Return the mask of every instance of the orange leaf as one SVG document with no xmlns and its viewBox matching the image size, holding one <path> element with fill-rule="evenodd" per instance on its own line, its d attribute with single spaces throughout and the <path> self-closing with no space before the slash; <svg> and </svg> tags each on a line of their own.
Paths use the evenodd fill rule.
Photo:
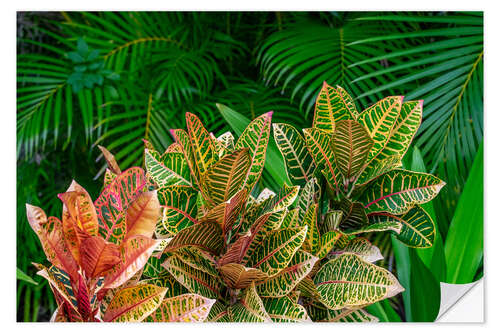
<svg viewBox="0 0 500 333">
<path fill-rule="evenodd" d="M 127 209 L 126 221 L 127 227 L 127 233 L 126 238 L 130 238 L 137 235 L 142 235 L 148 237 L 152 237 L 154 231 L 156 226 L 156 223 L 160 216 L 160 205 L 157 196 L 157 190 L 143 193 L 136 198 Z"/>
<path fill-rule="evenodd" d="M 92 278 L 98 276 L 102 276 L 104 272 L 109 270 L 120 261 L 120 253 L 119 246 L 112 243 L 107 242 L 99 236 L 93 236 L 83 240 L 81 246 L 81 264 L 87 276 Z"/>
</svg>

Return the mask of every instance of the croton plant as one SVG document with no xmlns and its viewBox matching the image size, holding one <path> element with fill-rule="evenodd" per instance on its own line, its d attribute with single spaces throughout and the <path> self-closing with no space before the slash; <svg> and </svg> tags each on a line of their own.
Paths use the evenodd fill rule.
<svg viewBox="0 0 500 333">
<path fill-rule="evenodd" d="M 434 198 L 445 183 L 432 175 L 403 170 L 400 164 L 421 122 L 423 101 L 404 101 L 402 96 L 386 97 L 359 113 L 352 98 L 340 87 L 332 87 L 324 83 L 317 99 L 312 127 L 303 130 L 303 135 L 291 125 L 280 123 L 271 124 L 272 111 L 252 120 L 237 141 L 229 131 L 217 138 L 204 127 L 197 116 L 191 113 L 186 114 L 187 131 L 180 129 L 170 130 L 175 142 L 163 153 L 157 151 L 145 140 L 144 162 L 146 170 L 134 167 L 122 172 L 110 152 L 102 148 L 108 164 L 102 193 L 94 202 L 85 190 L 74 181 L 65 193 L 58 195 L 63 203 L 62 219 L 46 216 L 42 209 L 27 204 L 28 219 L 41 242 L 51 266 L 35 265 L 49 282 L 59 306 L 52 319 L 57 321 L 179 321 L 252 322 L 353 321 L 377 321 L 362 307 L 395 295 L 403 290 L 394 275 L 373 263 L 382 258 L 380 251 L 360 234 L 384 231 L 393 232 L 400 241 L 412 247 L 431 247 L 435 236 L 435 226 L 429 215 L 419 205 Z M 276 192 L 266 189 L 258 193 L 258 183 L 264 167 L 271 127 L 278 147 L 283 157 L 289 182 Z"/>
</svg>

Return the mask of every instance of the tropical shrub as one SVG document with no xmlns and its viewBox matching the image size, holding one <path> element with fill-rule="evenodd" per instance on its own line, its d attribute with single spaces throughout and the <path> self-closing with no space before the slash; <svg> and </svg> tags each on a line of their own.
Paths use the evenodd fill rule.
<svg viewBox="0 0 500 333">
<path fill-rule="evenodd" d="M 273 123 L 274 138 L 283 157 L 290 184 L 284 184 L 277 194 L 266 188 L 259 193 L 255 186 L 261 177 L 271 134 L 272 112 L 265 113 L 252 121 L 237 140 L 229 131 L 216 138 L 195 114 L 186 113 L 187 130 L 173 129 L 171 134 L 175 141 L 162 154 L 145 140 L 144 162 L 147 174 L 137 167 L 121 172 L 111 153 L 101 147 L 108 164 L 103 192 L 93 205 L 85 191 L 75 183 L 60 197 L 64 204 L 63 223 L 52 217 L 48 219 L 39 208 L 28 205 L 28 218 L 53 266 L 49 268 L 39 266 L 41 275 L 48 278 L 59 305 L 55 320 L 217 321 L 262 322 L 341 321 L 377 321 L 362 307 L 399 294 L 403 289 L 393 274 L 372 262 L 382 259 L 380 250 L 359 234 L 389 230 L 410 247 L 432 247 L 436 230 L 431 217 L 419 205 L 434 198 L 445 183 L 432 175 L 403 170 L 400 164 L 421 122 L 423 101 L 404 101 L 402 96 L 388 96 L 361 112 L 357 111 L 352 98 L 341 87 L 324 84 L 316 100 L 313 127 L 303 130 L 304 137 L 292 125 Z"/>
</svg>

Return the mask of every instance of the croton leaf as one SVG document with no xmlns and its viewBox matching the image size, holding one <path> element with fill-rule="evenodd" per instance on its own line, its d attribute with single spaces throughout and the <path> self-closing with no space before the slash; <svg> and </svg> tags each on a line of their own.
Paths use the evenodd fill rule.
<svg viewBox="0 0 500 333">
<path fill-rule="evenodd" d="M 223 280 L 225 281 L 228 287 L 235 289 L 244 289 L 248 287 L 253 283 L 258 283 L 263 281 L 269 276 L 258 269 L 246 267 L 240 264 L 234 263 L 229 263 L 219 268 L 219 271 Z"/>
<path fill-rule="evenodd" d="M 317 225 L 317 212 L 318 204 L 314 204 L 309 207 L 303 220 L 301 221 L 302 225 L 307 225 L 308 228 L 305 240 L 302 246 L 303 249 L 311 253 L 316 254 L 319 248 L 320 244 L 320 236 L 319 231 Z"/>
<path fill-rule="evenodd" d="M 269 316 L 273 322 L 310 322 L 311 320 L 308 315 L 306 309 L 301 305 L 297 304 L 293 302 L 289 299 L 285 297 L 279 298 L 266 298 L 262 299 L 263 304 L 266 311 Z"/>
<path fill-rule="evenodd" d="M 108 271 L 120 262 L 120 253 L 119 246 L 113 243 L 107 242 L 99 236 L 94 236 L 86 238 L 82 241 L 80 250 L 81 256 L 81 266 L 85 272 L 87 277 L 93 278 L 94 277 L 101 276 L 104 272 Z"/>
<path fill-rule="evenodd" d="M 409 146 L 421 123 L 422 118 L 423 100 L 413 101 L 404 102 L 401 107 L 400 113 L 396 121 L 386 144 L 382 151 L 373 158 L 370 163 L 376 164 L 384 159 L 395 155 L 400 157 L 404 156 Z"/>
<path fill-rule="evenodd" d="M 312 178 L 315 167 L 315 165 L 313 160 L 307 149 L 307 146 L 305 140 L 299 132 L 291 125 L 283 123 L 277 123 L 273 125 L 274 138 L 283 157 L 288 177 L 292 184 L 302 186 Z"/>
<path fill-rule="evenodd" d="M 212 199 L 215 205 L 225 202 L 231 198 L 238 190 L 242 188 L 247 173 L 250 166 L 250 158 L 248 148 L 241 148 L 225 156 L 209 168 L 203 183 L 206 185 L 209 197 Z"/>
<path fill-rule="evenodd" d="M 175 279 L 189 291 L 189 292 L 198 294 L 210 298 L 215 298 L 220 297 L 220 290 L 222 283 L 217 277 L 195 268 L 187 264 L 175 255 L 168 258 L 163 264 L 163 265 Z"/>
<path fill-rule="evenodd" d="M 188 265 L 194 268 L 205 272 L 209 274 L 215 276 L 219 276 L 218 272 L 216 268 L 216 262 L 214 258 L 209 254 L 198 248 L 193 246 L 194 247 L 186 247 L 178 249 L 175 253 L 179 259 Z"/>
<path fill-rule="evenodd" d="M 379 322 L 378 318 L 370 314 L 366 310 L 355 307 L 353 308 L 346 308 L 338 310 L 332 310 L 324 307 L 320 305 L 315 304 L 306 306 L 308 313 L 315 322 Z"/>
<path fill-rule="evenodd" d="M 363 170 L 358 178 L 356 183 L 360 184 L 357 189 L 358 190 L 364 185 L 371 180 L 391 170 L 401 168 L 402 164 L 401 160 L 403 156 L 397 155 L 390 155 L 378 161 L 369 163 Z"/>
<path fill-rule="evenodd" d="M 334 257 L 349 253 L 354 254 L 358 256 L 364 260 L 371 263 L 379 260 L 384 259 L 379 249 L 364 237 L 358 237 L 351 240 L 346 247 L 331 252 L 330 255 Z"/>
<path fill-rule="evenodd" d="M 368 160 L 370 160 L 384 149 L 389 139 L 395 124 L 399 116 L 403 100 L 403 96 L 390 96 L 381 100 L 364 110 L 358 117 L 358 122 L 364 126 L 372 138 L 374 142 L 373 146 L 368 155 Z"/>
<path fill-rule="evenodd" d="M 78 312 L 78 302 L 73 290 L 70 278 L 66 272 L 54 266 L 48 267 L 42 266 L 44 265 L 34 263 L 34 266 L 39 270 L 36 274 L 45 278 L 49 283 L 56 297 L 56 301 L 59 297 L 69 306 L 75 311 Z M 59 301 L 58 304 L 62 304 Z"/>
<path fill-rule="evenodd" d="M 137 235 L 142 235 L 148 237 L 152 237 L 158 218 L 159 218 L 160 206 L 157 196 L 157 190 L 141 193 L 129 206 L 126 213 L 126 217 L 127 233 L 126 238 L 130 238 Z"/>
<path fill-rule="evenodd" d="M 355 105 L 352 99 L 342 88 L 329 86 L 326 82 L 323 82 L 322 88 L 316 100 L 314 117 L 313 122 L 313 127 L 332 133 L 334 132 L 336 122 L 346 119 L 355 119 L 357 113 Z"/>
<path fill-rule="evenodd" d="M 276 195 L 269 197 L 257 206 L 255 213 L 252 213 L 249 209 L 249 215 L 260 216 L 266 213 L 270 213 L 282 210 L 289 207 L 295 200 L 299 192 L 300 186 L 288 186 L 285 184 Z"/>
<path fill-rule="evenodd" d="M 105 188 L 94 203 L 98 217 L 99 227 L 99 234 L 106 240 L 118 244 L 122 241 L 126 234 L 126 222 L 125 215 L 129 205 L 141 193 L 146 184 L 144 172 L 141 168 L 136 167 L 132 167 L 123 172 L 114 179 L 112 183 Z"/>
<path fill-rule="evenodd" d="M 113 154 L 106 149 L 105 147 L 98 145 L 98 147 L 102 153 L 107 163 L 109 170 L 116 175 L 120 175 L 121 171 L 117 162 Z"/>
<path fill-rule="evenodd" d="M 306 214 L 306 213 L 309 208 L 313 203 L 318 201 L 321 195 L 321 190 L 315 177 L 313 177 L 306 183 L 304 187 L 300 190 L 296 207 L 299 209 L 298 213 L 298 217 L 299 221 L 303 221 L 302 220 Z"/>
<path fill-rule="evenodd" d="M 339 310 L 346 307 L 350 307 L 367 305 L 395 295 L 404 290 L 395 277 L 389 271 L 365 261 L 353 254 L 344 254 L 325 263 L 314 277 L 314 282 L 321 297 L 322 303 L 330 309 L 335 310 Z"/>
<path fill-rule="evenodd" d="M 155 277 L 156 278 L 147 279 L 139 281 L 138 284 L 149 284 L 156 285 L 162 287 L 166 287 L 167 291 L 165 295 L 166 298 L 177 296 L 188 293 L 190 292 L 181 284 L 169 273 L 167 271 L 167 274 Z"/>
<path fill-rule="evenodd" d="M 365 209 L 363 204 L 359 202 L 352 202 L 346 198 L 342 198 L 338 203 L 339 208 L 342 212 L 342 219 L 339 226 L 340 230 L 344 232 L 348 232 L 358 230 L 364 227 L 368 224 L 368 219 L 366 214 Z"/>
<path fill-rule="evenodd" d="M 206 130 L 201 121 L 197 116 L 189 112 L 186 112 L 186 125 L 188 130 L 188 134 L 195 162 L 194 166 L 197 171 L 196 173 L 199 180 L 205 175 L 209 168 L 215 161 L 216 156 L 215 153 L 215 147 L 208 131 Z"/>
<path fill-rule="evenodd" d="M 393 170 L 382 175 L 369 183 L 358 199 L 365 207 L 366 213 L 381 212 L 387 212 L 397 215 L 407 212 L 412 206 L 430 201 L 438 194 L 440 190 L 445 184 L 444 182 L 433 175 L 403 170 Z"/>
<path fill-rule="evenodd" d="M 343 120 L 337 122 L 335 131 L 332 138 L 331 144 L 336 163 L 341 172 L 344 177 L 344 185 L 347 186 L 347 184 L 353 182 L 362 170 L 369 152 L 374 143 L 364 127 L 354 120 Z"/>
<path fill-rule="evenodd" d="M 395 222 L 401 224 L 400 232 L 397 234 L 397 238 L 408 246 L 422 248 L 430 247 L 434 244 L 434 240 L 436 236 L 436 231 L 432 219 L 426 211 L 419 206 L 416 205 L 403 215 L 397 216 L 387 213 L 378 213 L 370 214 L 369 218 L 373 223 L 382 222 Z"/>
<path fill-rule="evenodd" d="M 294 209 L 287 211 L 281 225 L 281 228 L 300 227 L 299 218 L 299 208 L 294 208 Z"/>
<path fill-rule="evenodd" d="M 78 265 L 67 246 L 64 237 L 62 230 L 62 222 L 58 219 L 54 217 L 47 218 L 43 210 L 39 207 L 26 204 L 27 216 L 30 225 L 38 236 L 47 259 L 55 266 L 64 271 L 68 272 L 73 281 L 77 281 L 77 277 Z"/>
<path fill-rule="evenodd" d="M 122 289 L 118 292 L 110 303 L 102 317 L 103 321 L 110 322 L 140 322 L 142 321 L 151 314 L 155 312 L 162 302 L 167 289 L 162 287 L 148 284 L 144 284 Z"/>
<path fill-rule="evenodd" d="M 229 317 L 228 308 L 227 306 L 223 305 L 220 301 L 216 301 L 212 306 L 212 307 L 208 316 L 206 320 L 208 322 L 229 322 L 231 321 Z"/>
<path fill-rule="evenodd" d="M 235 149 L 239 149 L 248 147 L 250 156 L 251 163 L 245 178 L 245 190 L 246 188 L 249 194 L 258 180 L 263 170 L 266 157 L 266 153 L 269 140 L 271 120 L 273 111 L 271 111 L 256 118 L 247 126 L 235 144 Z"/>
<path fill-rule="evenodd" d="M 260 298 L 257 293 L 254 284 L 242 291 L 242 295 L 240 301 L 236 303 L 229 307 L 228 312 L 230 320 L 234 322 L 270 322 L 272 321 L 266 311 L 261 299 Z"/>
<path fill-rule="evenodd" d="M 255 249 L 251 255 L 247 263 L 249 267 L 258 268 L 270 276 L 272 276 L 278 273 L 283 269 L 286 268 L 297 250 L 301 247 L 305 239 L 307 232 L 307 226 L 300 228 L 291 228 L 272 231 L 265 237 Z"/>
<path fill-rule="evenodd" d="M 148 175 L 159 188 L 171 185 L 184 185 L 191 186 L 189 167 L 183 153 L 168 153 L 160 160 L 161 157 L 154 155 L 150 150 L 146 149 L 145 152 L 145 165 Z"/>
<path fill-rule="evenodd" d="M 104 188 L 108 186 L 112 183 L 112 182 L 117 176 L 117 174 L 113 173 L 110 169 L 106 168 L 106 171 L 105 171 L 103 184 Z"/>
<path fill-rule="evenodd" d="M 288 266 L 276 275 L 268 279 L 262 283 L 256 282 L 257 293 L 264 297 L 282 297 L 289 294 L 305 276 L 309 274 L 318 258 L 302 250 L 298 250 L 292 258 Z"/>
<path fill-rule="evenodd" d="M 228 131 L 218 136 L 220 137 L 217 137 L 216 141 L 220 143 L 222 147 L 223 147 L 230 152 L 234 150 L 234 138 L 233 134 L 229 131 Z"/>
<path fill-rule="evenodd" d="M 157 236 L 174 235 L 197 222 L 194 217 L 196 212 L 196 202 L 198 192 L 193 188 L 189 186 L 176 185 L 164 187 L 158 190 L 158 199 L 163 208 L 163 214 L 162 219 L 158 221 L 155 232 Z"/>
<path fill-rule="evenodd" d="M 331 138 L 331 134 L 320 129 L 316 128 L 307 128 L 303 129 L 308 149 L 316 164 L 320 169 L 324 168 L 324 174 L 327 180 L 336 192 L 341 188 L 341 173 L 339 168 L 337 167 L 333 151 L 330 147 Z"/>
<path fill-rule="evenodd" d="M 233 227 L 244 207 L 246 198 L 247 198 L 247 193 L 246 189 L 242 189 L 234 195 L 231 199 L 216 206 L 207 213 L 201 220 L 201 222 L 210 221 L 215 221 L 219 224 L 222 230 L 225 237 Z"/>
<path fill-rule="evenodd" d="M 189 167 L 190 172 L 195 185 L 200 189 L 200 184 L 201 178 L 198 167 L 197 168 L 197 163 L 195 159 L 194 150 L 191 144 L 189 136 L 184 130 L 180 129 L 171 129 L 170 132 L 176 141 L 176 143 L 181 149 L 185 159 Z"/>
<path fill-rule="evenodd" d="M 207 298 L 194 294 L 186 294 L 177 296 L 164 299 L 160 306 L 149 316 L 143 321 L 147 322 L 203 322 L 207 317 L 210 312 L 212 306 L 216 300 Z"/>
<path fill-rule="evenodd" d="M 222 235 L 222 231 L 219 225 L 216 222 L 208 221 L 207 222 L 197 223 L 180 231 L 169 243 L 166 247 L 164 251 L 174 251 L 177 249 L 188 246 L 195 246 L 216 255 L 220 254 L 224 245 L 224 241 Z"/>
<path fill-rule="evenodd" d="M 322 233 L 320 240 L 320 244 L 316 252 L 315 253 L 316 256 L 321 259 L 325 257 L 333 248 L 337 242 L 342 236 L 342 233 L 338 231 L 329 231 L 323 234 Z"/>
<path fill-rule="evenodd" d="M 111 271 L 106 277 L 104 285 L 105 288 L 115 288 L 121 285 L 131 278 L 135 273 L 142 269 L 158 244 L 159 244 L 160 240 L 156 240 L 140 235 L 127 239 L 120 245 L 120 261 Z"/>
</svg>

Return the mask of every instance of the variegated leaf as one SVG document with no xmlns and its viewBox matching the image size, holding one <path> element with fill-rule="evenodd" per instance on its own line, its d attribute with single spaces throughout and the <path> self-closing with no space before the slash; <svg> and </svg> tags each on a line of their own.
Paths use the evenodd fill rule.
<svg viewBox="0 0 500 333">
<path fill-rule="evenodd" d="M 235 289 L 244 289 L 248 287 L 253 283 L 258 283 L 263 281 L 269 276 L 258 269 L 246 267 L 240 264 L 234 263 L 229 263 L 219 268 L 219 271 L 223 280 L 225 281 L 228 287 Z"/>
<path fill-rule="evenodd" d="M 305 215 L 303 220 L 301 221 L 302 225 L 307 225 L 308 228 L 305 240 L 302 246 L 304 250 L 313 254 L 316 254 L 320 246 L 320 236 L 319 231 L 317 225 L 317 212 L 318 204 L 312 204 L 308 209 Z"/>
<path fill-rule="evenodd" d="M 421 124 L 422 116 L 423 100 L 413 101 L 403 102 L 400 113 L 396 121 L 387 143 L 382 151 L 372 159 L 371 163 L 376 163 L 390 156 L 399 155 L 400 157 L 404 156 L 413 138 Z"/>
<path fill-rule="evenodd" d="M 121 171 L 115 158 L 113 154 L 106 149 L 105 147 L 98 145 L 98 147 L 101 151 L 107 163 L 109 170 L 110 170 L 116 175 L 120 175 Z"/>
<path fill-rule="evenodd" d="M 103 321 L 110 322 L 140 322 L 142 321 L 156 310 L 161 304 L 167 289 L 165 288 L 153 285 L 144 284 L 122 289 L 118 292 L 110 303 L 106 311 L 103 315 Z"/>
<path fill-rule="evenodd" d="M 171 129 L 170 132 L 174 138 L 178 146 L 181 147 L 182 152 L 187 163 L 194 183 L 193 186 L 196 186 L 199 190 L 200 186 L 201 176 L 199 173 L 199 170 L 196 163 L 197 163 L 195 159 L 194 150 L 191 144 L 189 136 L 184 130 L 180 129 Z"/>
<path fill-rule="evenodd" d="M 104 177 L 103 186 L 104 188 L 110 185 L 113 180 L 117 177 L 117 174 L 113 173 L 110 169 L 106 168 L 105 174 Z"/>
<path fill-rule="evenodd" d="M 166 253 L 162 255 L 159 258 L 153 255 L 149 258 L 144 267 L 143 275 L 147 277 L 153 278 L 160 277 L 166 274 L 168 274 L 168 272 L 162 265 L 162 264 L 169 256 L 170 255 Z"/>
<path fill-rule="evenodd" d="M 78 302 L 73 290 L 71 282 L 68 274 L 64 271 L 54 266 L 46 267 L 40 264 L 33 263 L 38 270 L 37 274 L 45 278 L 50 284 L 51 288 L 54 292 L 55 296 L 61 297 L 67 305 L 71 307 L 74 311 L 78 312 Z"/>
<path fill-rule="evenodd" d="M 224 243 L 220 226 L 215 222 L 208 221 L 201 223 L 195 224 L 180 231 L 169 243 L 166 247 L 164 251 L 174 251 L 180 248 L 190 246 L 195 246 L 216 255 L 221 253 Z"/>
<path fill-rule="evenodd" d="M 216 262 L 214 258 L 209 254 L 203 251 L 196 247 L 185 247 L 177 250 L 175 254 L 181 260 L 188 265 L 196 269 L 203 271 L 208 274 L 215 276 L 218 276 L 219 274 L 216 268 Z"/>
<path fill-rule="evenodd" d="M 308 149 L 314 160 L 317 167 L 323 170 L 325 177 L 334 190 L 338 192 L 341 187 L 341 173 L 339 168 L 337 167 L 333 151 L 330 147 L 332 134 L 317 128 L 306 128 L 308 129 L 303 129 Z"/>
<path fill-rule="evenodd" d="M 160 241 L 151 239 L 141 235 L 137 235 L 124 241 L 120 248 L 120 261 L 111 271 L 106 277 L 104 285 L 105 288 L 115 288 L 121 285 L 131 278 L 135 273 L 142 269 L 145 264 Z"/>
<path fill-rule="evenodd" d="M 311 322 L 306 310 L 303 306 L 295 303 L 285 297 L 280 298 L 266 298 L 262 299 L 263 304 L 266 311 L 273 322 Z"/>
<path fill-rule="evenodd" d="M 146 322 L 203 322 L 207 318 L 212 306 L 216 300 L 207 298 L 194 294 L 186 294 L 178 296 L 164 299 L 160 306 L 156 310 L 156 311 L 143 320 Z"/>
<path fill-rule="evenodd" d="M 220 297 L 220 290 L 222 283 L 218 278 L 203 271 L 196 269 L 182 261 L 175 255 L 170 257 L 163 263 L 163 267 L 165 267 L 174 278 L 190 292 L 198 294 L 210 298 L 215 298 Z"/>
<path fill-rule="evenodd" d="M 320 245 L 318 249 L 315 254 L 317 257 L 321 259 L 325 257 L 333 248 L 342 235 L 342 233 L 338 231 L 329 231 L 321 235 L 320 241 Z"/>
<path fill-rule="evenodd" d="M 99 236 L 93 236 L 87 238 L 82 241 L 80 250 L 81 256 L 81 266 L 85 272 L 87 277 L 91 278 L 101 276 L 120 262 L 120 251 L 118 246 L 113 243 L 107 242 Z"/>
<path fill-rule="evenodd" d="M 261 283 L 256 282 L 256 286 L 258 294 L 263 297 L 282 297 L 290 293 L 304 277 L 308 275 L 319 258 L 299 249 L 292 258 L 288 266 L 276 275 Z"/>
<path fill-rule="evenodd" d="M 373 146 L 368 155 L 368 160 L 370 160 L 384 149 L 389 139 L 395 124 L 399 116 L 403 100 L 403 96 L 390 96 L 381 100 L 364 110 L 358 117 L 358 122 L 365 127 L 374 142 Z"/>
<path fill-rule="evenodd" d="M 255 286 L 252 284 L 251 286 L 245 289 L 242 293 L 241 300 L 235 304 L 229 307 L 228 311 L 230 320 L 234 322 L 271 322 L 271 319 L 267 313 L 262 302 L 255 289 Z"/>
<path fill-rule="evenodd" d="M 300 228 L 292 228 L 279 230 L 270 232 L 260 243 L 255 249 L 251 255 L 247 264 L 249 267 L 258 268 L 270 276 L 272 276 L 278 273 L 283 269 L 286 268 L 297 250 L 301 247 L 305 239 L 307 232 L 307 226 Z"/>
<path fill-rule="evenodd" d="M 253 213 L 250 209 L 247 216 L 260 216 L 266 213 L 270 213 L 280 211 L 284 209 L 289 207 L 295 200 L 299 192 L 300 186 L 287 186 L 285 183 L 276 195 L 268 197 L 268 198 L 260 203 L 256 208 Z"/>
<path fill-rule="evenodd" d="M 166 298 L 178 296 L 184 294 L 189 293 L 189 291 L 174 278 L 168 271 L 165 275 L 139 281 L 138 284 L 150 284 L 166 288 L 167 290 L 165 297 Z"/>
<path fill-rule="evenodd" d="M 445 184 L 444 182 L 433 175 L 403 170 L 394 170 L 388 172 L 372 181 L 368 184 L 366 188 L 358 199 L 365 207 L 366 213 L 381 212 L 387 212 L 397 215 L 407 212 L 413 205 L 428 202 L 434 198 Z"/>
<path fill-rule="evenodd" d="M 299 208 L 295 208 L 286 212 L 286 214 L 282 222 L 281 227 L 281 228 L 286 229 L 284 228 L 298 227 L 300 226 L 299 219 Z"/>
<path fill-rule="evenodd" d="M 209 168 L 215 161 L 215 147 L 209 133 L 205 128 L 198 117 L 190 112 L 186 112 L 186 124 L 188 131 L 189 138 L 195 162 L 196 173 L 199 180 L 205 175 Z"/>
<path fill-rule="evenodd" d="M 318 201 L 321 196 L 321 189 L 315 177 L 313 177 L 306 183 L 304 187 L 300 190 L 296 207 L 299 209 L 298 216 L 299 221 L 302 221 L 307 211 L 311 205 Z"/>
<path fill-rule="evenodd" d="M 344 178 L 344 186 L 346 186 L 350 183 L 354 182 L 363 168 L 369 152 L 374 143 L 364 127 L 354 120 L 343 120 L 338 122 L 337 122 L 335 131 L 332 138 L 331 144 L 337 167 L 339 168 Z"/>
<path fill-rule="evenodd" d="M 216 138 L 216 140 L 226 151 L 231 152 L 234 150 L 234 138 L 233 134 L 229 131 L 227 131 Z"/>
<path fill-rule="evenodd" d="M 241 148 L 225 156 L 209 168 L 204 179 L 204 184 L 206 184 L 209 197 L 213 200 L 214 205 L 217 205 L 227 201 L 241 189 L 245 180 L 246 175 L 250 166 L 250 158 L 248 148 Z"/>
<path fill-rule="evenodd" d="M 191 187 L 178 185 L 165 187 L 158 190 L 158 199 L 163 208 L 162 218 L 157 223 L 155 232 L 157 236 L 174 235 L 187 227 L 192 226 L 196 221 L 195 217 L 197 208 L 196 201 L 198 192 Z"/>
<path fill-rule="evenodd" d="M 401 162 L 402 156 L 398 155 L 392 155 L 377 161 L 373 161 L 369 164 L 366 167 L 362 172 L 358 179 L 356 183 L 362 186 L 371 180 L 391 170 L 401 168 L 402 164 Z"/>
<path fill-rule="evenodd" d="M 399 223 L 401 226 L 400 232 L 396 235 L 398 239 L 407 245 L 412 247 L 423 248 L 431 247 L 434 243 L 436 230 L 432 219 L 426 211 L 419 206 L 417 204 L 406 213 L 400 216 L 396 216 L 386 213 L 376 213 L 369 215 L 369 219 L 374 223 L 387 222 L 385 223 L 394 222 Z"/>
<path fill-rule="evenodd" d="M 297 288 L 301 295 L 317 300 L 321 299 L 320 298 L 320 295 L 315 285 L 313 279 L 308 276 L 306 276 L 298 283 Z"/>
<path fill-rule="evenodd" d="M 331 210 L 333 211 L 328 211 L 325 215 L 323 226 L 323 232 L 335 231 L 338 230 L 343 218 L 343 211 L 341 210 Z"/>
<path fill-rule="evenodd" d="M 228 312 L 228 307 L 223 305 L 220 301 L 216 301 L 212 306 L 212 307 L 208 316 L 206 320 L 206 322 L 230 322 L 230 320 Z"/>
<path fill-rule="evenodd" d="M 338 121 L 346 119 L 355 119 L 357 112 L 352 98 L 341 88 L 339 86 L 335 87 L 330 86 L 324 81 L 322 88 L 316 99 L 313 123 L 313 127 L 332 133 L 335 129 L 335 125 Z"/>
<path fill-rule="evenodd" d="M 152 237 L 158 219 L 160 215 L 160 205 L 157 196 L 157 190 L 142 193 L 130 204 L 127 210 L 126 215 L 127 233 L 126 238 L 130 238 L 138 235 L 142 235 L 148 237 Z"/>
<path fill-rule="evenodd" d="M 311 179 L 315 168 L 315 165 L 313 160 L 307 149 L 307 146 L 305 141 L 301 134 L 291 125 L 284 123 L 273 124 L 274 137 L 278 147 L 283 157 L 288 177 L 292 184 L 302 186 Z"/>
<path fill-rule="evenodd" d="M 163 155 L 167 153 L 183 153 L 183 149 L 181 145 L 179 143 L 173 142 L 175 143 L 170 144 L 165 151 Z"/>
<path fill-rule="evenodd" d="M 250 156 L 251 164 L 250 168 L 249 168 L 245 178 L 245 190 L 246 188 L 249 194 L 258 180 L 263 170 L 266 157 L 266 153 L 269 140 L 272 111 L 260 116 L 253 120 L 246 128 L 235 144 L 235 149 L 239 149 L 248 147 Z"/>
<path fill-rule="evenodd" d="M 365 261 L 353 254 L 345 254 L 333 259 L 324 264 L 314 277 L 314 282 L 318 291 L 321 296 L 322 303 L 330 309 L 337 310 L 347 307 L 362 306 L 376 302 L 395 295 L 404 290 L 395 277 L 389 271 Z"/>
<path fill-rule="evenodd" d="M 145 152 L 145 164 L 148 176 L 150 177 L 159 188 L 171 185 L 182 185 L 191 186 L 189 167 L 183 153 L 167 153 L 162 157 L 157 157 L 150 151 L 146 149 Z"/>
<path fill-rule="evenodd" d="M 66 244 L 62 230 L 62 222 L 58 219 L 54 217 L 47 218 L 44 212 L 41 208 L 27 204 L 26 203 L 27 217 L 30 225 L 38 236 L 47 259 L 55 266 L 69 274 L 75 282 L 77 279 L 76 273 L 78 270 L 78 265 Z"/>
<path fill-rule="evenodd" d="M 126 234 L 126 224 L 125 215 L 129 205 L 141 193 L 146 184 L 144 172 L 141 168 L 133 167 L 123 172 L 115 178 L 111 184 L 103 190 L 101 194 L 94 203 L 96 209 L 99 225 L 99 234 L 106 240 L 118 244 L 122 241 Z"/>
<path fill-rule="evenodd" d="M 379 322 L 378 318 L 370 314 L 363 309 L 357 308 L 346 308 L 338 310 L 332 310 L 319 305 L 310 305 L 306 306 L 308 313 L 315 322 Z"/>
<path fill-rule="evenodd" d="M 379 260 L 384 259 L 379 249 L 369 241 L 365 238 L 361 237 L 357 237 L 350 241 L 346 247 L 331 252 L 329 258 L 334 258 L 346 253 L 354 254 L 358 256 L 364 260 L 371 263 Z"/>
<path fill-rule="evenodd" d="M 202 218 L 200 222 L 211 221 L 216 221 L 221 227 L 225 237 L 233 227 L 244 207 L 246 198 L 247 198 L 247 192 L 245 188 L 236 193 L 228 202 L 224 202 L 218 205 L 213 208 Z"/>
<path fill-rule="evenodd" d="M 351 202 L 348 198 L 343 198 L 338 202 L 338 206 L 342 212 L 342 219 L 339 226 L 340 230 L 346 233 L 353 231 L 358 230 L 368 225 L 368 219 L 363 204 L 359 202 Z"/>
</svg>

